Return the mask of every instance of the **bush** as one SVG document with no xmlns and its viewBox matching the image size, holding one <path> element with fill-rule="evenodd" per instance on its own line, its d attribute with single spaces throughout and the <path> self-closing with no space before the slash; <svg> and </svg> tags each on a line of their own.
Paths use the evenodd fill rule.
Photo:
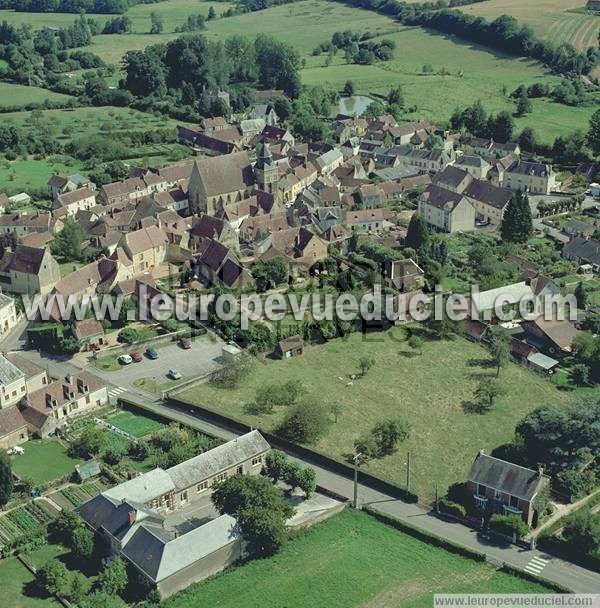
<svg viewBox="0 0 600 608">
<path fill-rule="evenodd" d="M 466 517 L 466 510 L 463 505 L 452 501 L 447 498 L 441 498 L 438 502 L 438 506 L 440 510 L 451 515 L 462 518 Z"/>
<path fill-rule="evenodd" d="M 517 537 L 523 537 L 529 532 L 529 528 L 525 522 L 518 515 L 510 515 L 508 516 L 496 514 L 491 516 L 489 524 L 491 530 L 499 534 L 511 537 L 516 533 Z"/>
<path fill-rule="evenodd" d="M 595 486 L 597 481 L 593 470 L 589 469 L 581 471 L 573 469 L 566 469 L 558 474 L 555 478 L 555 488 L 558 492 L 567 496 L 571 502 L 579 499 L 585 496 L 591 492 Z"/>
</svg>

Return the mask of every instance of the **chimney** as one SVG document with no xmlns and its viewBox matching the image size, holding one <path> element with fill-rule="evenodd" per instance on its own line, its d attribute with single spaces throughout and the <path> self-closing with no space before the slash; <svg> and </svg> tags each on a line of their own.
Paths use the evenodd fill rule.
<svg viewBox="0 0 600 608">
<path fill-rule="evenodd" d="M 128 514 L 129 524 L 132 525 L 135 523 L 136 519 L 136 511 L 130 511 Z"/>
<path fill-rule="evenodd" d="M 50 393 L 46 393 L 45 396 L 45 401 L 47 406 L 50 407 L 51 407 L 53 398 L 52 399 L 52 395 Z"/>
<path fill-rule="evenodd" d="M 539 465 L 538 468 L 538 474 L 540 478 L 544 475 L 544 469 L 543 465 Z"/>
</svg>

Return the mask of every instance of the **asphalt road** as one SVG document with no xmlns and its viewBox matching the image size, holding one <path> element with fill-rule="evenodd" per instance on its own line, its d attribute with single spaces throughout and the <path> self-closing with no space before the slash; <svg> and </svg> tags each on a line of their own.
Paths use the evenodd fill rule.
<svg viewBox="0 0 600 608">
<path fill-rule="evenodd" d="M 358 499 L 359 505 L 369 505 L 385 513 L 400 519 L 412 525 L 469 548 L 487 554 L 489 562 L 506 563 L 532 574 L 553 581 L 578 593 L 600 593 L 600 573 L 591 571 L 541 551 L 521 548 L 513 545 L 499 545 L 482 536 L 479 532 L 438 515 L 419 506 L 403 502 L 389 495 L 377 491 L 361 483 L 359 471 Z M 240 434 L 229 429 L 206 420 L 193 411 L 185 412 L 166 406 L 162 402 L 142 400 L 145 406 L 156 412 L 227 440 L 233 439 Z M 317 483 L 323 487 L 351 499 L 353 495 L 353 480 L 296 457 L 293 453 L 288 453 L 291 459 L 314 468 L 317 476 Z M 140 403 L 139 394 L 126 392 L 122 395 Z"/>
</svg>

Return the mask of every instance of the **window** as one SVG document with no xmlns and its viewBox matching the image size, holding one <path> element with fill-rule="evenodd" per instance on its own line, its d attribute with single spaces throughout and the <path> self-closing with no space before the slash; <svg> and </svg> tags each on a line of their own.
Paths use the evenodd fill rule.
<svg viewBox="0 0 600 608">
<path fill-rule="evenodd" d="M 514 496 L 511 495 L 509 499 L 509 504 L 511 507 L 518 508 L 519 506 L 519 501 L 518 497 Z"/>
<path fill-rule="evenodd" d="M 482 496 L 486 496 L 486 486 L 482 485 L 483 484 L 478 484 L 477 487 L 477 495 Z"/>
<path fill-rule="evenodd" d="M 205 481 L 197 485 L 197 492 L 199 493 L 207 489 L 208 487 L 208 481 Z"/>
<path fill-rule="evenodd" d="M 258 457 L 256 457 L 251 460 L 251 465 L 253 466 L 257 466 L 261 464 L 262 462 L 262 456 Z"/>
<path fill-rule="evenodd" d="M 501 495 L 501 492 L 498 490 L 494 490 L 494 498 L 496 499 L 500 499 Z"/>
<path fill-rule="evenodd" d="M 216 476 L 215 475 L 214 482 L 217 483 L 223 481 L 227 478 L 227 473 L 223 473 Z"/>
</svg>

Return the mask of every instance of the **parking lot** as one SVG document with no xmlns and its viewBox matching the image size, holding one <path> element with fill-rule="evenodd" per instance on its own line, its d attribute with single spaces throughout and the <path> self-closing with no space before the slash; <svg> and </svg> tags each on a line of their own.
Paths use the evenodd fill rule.
<svg viewBox="0 0 600 608">
<path fill-rule="evenodd" d="M 176 382 L 181 382 L 206 373 L 218 367 L 224 342 L 215 336 L 214 340 L 205 335 L 193 339 L 191 348 L 186 350 L 181 347 L 178 342 L 166 343 L 166 345 L 154 345 L 159 357 L 155 360 L 149 359 L 144 353 L 146 349 L 133 347 L 128 352 L 140 351 L 143 356 L 141 362 L 127 365 L 120 365 L 118 370 L 112 371 L 101 370 L 92 365 L 88 366 L 89 371 L 101 377 L 111 384 L 129 390 L 145 390 L 139 383 L 145 379 L 152 385 L 159 387 L 170 381 L 167 375 L 170 369 L 174 369 L 182 373 L 182 378 Z"/>
</svg>

